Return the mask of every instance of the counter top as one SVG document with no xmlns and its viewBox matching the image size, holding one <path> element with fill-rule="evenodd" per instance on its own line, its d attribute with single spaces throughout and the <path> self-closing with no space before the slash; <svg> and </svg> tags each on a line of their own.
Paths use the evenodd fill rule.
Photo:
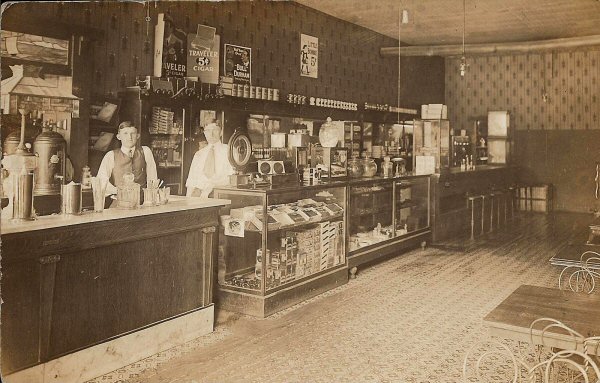
<svg viewBox="0 0 600 383">
<path fill-rule="evenodd" d="M 479 174 L 496 170 L 507 169 L 511 169 L 516 168 L 512 165 L 477 165 L 475 169 L 471 170 L 461 170 L 460 167 L 453 167 L 444 171 L 440 174 L 434 174 L 437 178 L 441 178 L 446 176 L 466 176 Z"/>
<path fill-rule="evenodd" d="M 239 190 L 243 190 L 251 192 L 268 193 L 283 193 L 287 191 L 294 191 L 300 189 L 319 189 L 331 187 L 341 187 L 358 184 L 380 182 L 389 182 L 413 179 L 423 177 L 428 177 L 431 175 L 406 175 L 398 177 L 391 177 L 385 178 L 381 176 L 369 177 L 350 178 L 338 180 L 324 181 L 310 185 L 306 185 L 301 183 L 286 185 L 275 187 L 270 185 L 262 186 L 257 186 L 256 188 L 248 187 L 222 186 L 214 188 L 217 190 L 224 191 Z"/>
<path fill-rule="evenodd" d="M 92 211 L 83 212 L 81 215 L 66 215 L 58 214 L 39 217 L 32 221 L 12 221 L 8 219 L 2 219 L 0 230 L 0 234 L 10 234 L 74 225 L 85 224 L 113 220 L 180 211 L 222 206 L 230 204 L 229 200 L 221 199 L 194 197 L 170 196 L 168 203 L 164 205 L 148 207 L 143 206 L 137 209 L 110 208 L 105 210 L 101 213 L 96 213 Z"/>
</svg>

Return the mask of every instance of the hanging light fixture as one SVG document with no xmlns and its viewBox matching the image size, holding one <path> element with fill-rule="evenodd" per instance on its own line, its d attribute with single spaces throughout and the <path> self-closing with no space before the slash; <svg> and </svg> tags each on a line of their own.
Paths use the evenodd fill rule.
<svg viewBox="0 0 600 383">
<path fill-rule="evenodd" d="M 398 38 L 398 50 L 400 53 L 401 43 L 401 24 L 408 24 L 409 18 L 408 10 L 400 8 L 399 9 L 399 15 Z M 402 56 L 398 55 L 398 71 L 397 94 L 397 123 L 400 124 L 400 103 L 401 81 L 401 57 Z"/>
<path fill-rule="evenodd" d="M 465 36 L 466 14 L 466 0 L 463 0 L 463 17 L 462 50 L 462 55 L 459 67 L 460 69 L 460 73 L 461 77 L 464 77 L 466 72 L 468 65 L 466 62 L 465 51 Z"/>
</svg>

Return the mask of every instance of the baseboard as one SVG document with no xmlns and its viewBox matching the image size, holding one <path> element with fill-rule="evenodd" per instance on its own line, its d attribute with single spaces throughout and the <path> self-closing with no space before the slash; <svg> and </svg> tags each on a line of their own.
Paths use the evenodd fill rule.
<svg viewBox="0 0 600 383">
<path fill-rule="evenodd" d="M 214 321 L 214 304 L 205 308 L 112 340 L 85 349 L 15 373 L 2 377 L 6 383 L 29 383 L 33 382 L 46 383 L 80 383 L 105 374 L 150 356 L 187 342 L 213 331 Z"/>
</svg>

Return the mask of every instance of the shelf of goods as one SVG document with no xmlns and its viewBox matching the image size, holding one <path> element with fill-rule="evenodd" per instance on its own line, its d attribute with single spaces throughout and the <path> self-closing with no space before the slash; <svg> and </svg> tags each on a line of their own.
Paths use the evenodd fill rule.
<svg viewBox="0 0 600 383">
<path fill-rule="evenodd" d="M 424 245 L 431 235 L 429 216 L 430 208 L 430 185 L 429 176 L 408 176 L 399 178 L 375 178 L 349 181 L 349 196 L 348 225 L 349 229 L 348 248 L 348 264 L 351 269 L 361 264 L 372 261 L 402 249 L 419 245 Z"/>
<path fill-rule="evenodd" d="M 333 182 L 320 185 L 255 189 L 217 188 L 214 193 L 215 198 L 231 199 L 232 204 L 221 211 L 220 239 L 219 248 L 217 301 L 221 308 L 259 317 L 264 317 L 345 283 L 348 279 L 345 251 L 345 231 L 346 184 L 342 182 Z"/>
</svg>

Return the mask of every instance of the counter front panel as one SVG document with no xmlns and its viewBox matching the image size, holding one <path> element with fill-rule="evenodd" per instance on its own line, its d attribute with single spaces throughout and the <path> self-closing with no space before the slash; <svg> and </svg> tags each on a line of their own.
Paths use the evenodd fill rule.
<svg viewBox="0 0 600 383">
<path fill-rule="evenodd" d="M 41 217 L 28 231 L 27 224 L 3 224 L 2 243 L 2 373 L 6 374 L 32 366 L 202 308 L 212 304 L 213 256 L 216 243 L 217 209 L 228 201 L 203 201 L 196 199 L 154 208 L 147 208 L 129 211 L 108 209 L 103 213 L 89 213 L 72 219 L 68 226 L 55 223 L 69 218 L 62 216 Z M 50 227 L 43 230 L 41 222 Z"/>
</svg>

